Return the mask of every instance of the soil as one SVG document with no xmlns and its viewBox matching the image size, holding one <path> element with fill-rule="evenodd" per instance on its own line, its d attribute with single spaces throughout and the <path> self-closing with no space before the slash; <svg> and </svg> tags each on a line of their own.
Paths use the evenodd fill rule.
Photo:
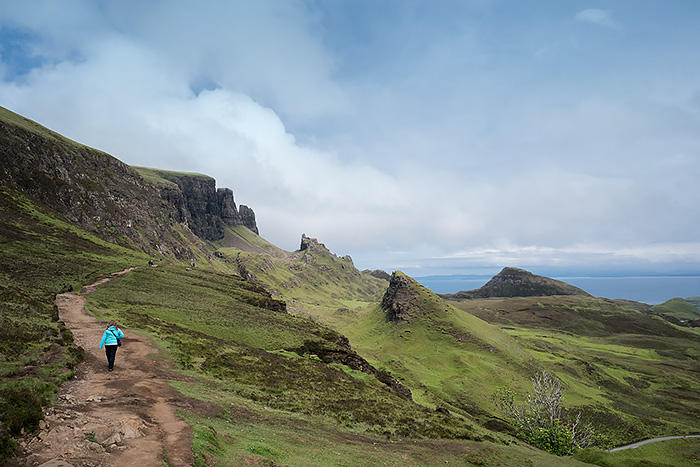
<svg viewBox="0 0 700 467">
<path fill-rule="evenodd" d="M 28 436 L 18 442 L 18 454 L 8 462 L 9 466 L 77 467 L 140 466 L 188 466 L 194 464 L 191 427 L 175 414 L 177 408 L 192 410 L 197 402 L 184 397 L 169 386 L 167 380 L 180 379 L 168 371 L 168 366 L 148 338 L 134 334 L 120 326 L 126 335 L 118 349 L 113 372 L 109 372 L 104 349 L 97 349 L 106 325 L 87 312 L 84 295 L 72 292 L 56 295 L 56 302 L 60 318 L 73 333 L 77 345 L 85 348 L 85 361 L 75 368 L 75 377 L 61 385 L 56 403 L 45 409 L 45 420 L 41 422 L 39 432 Z M 88 293 L 112 277 L 125 274 L 127 270 L 87 286 L 82 293 Z"/>
</svg>

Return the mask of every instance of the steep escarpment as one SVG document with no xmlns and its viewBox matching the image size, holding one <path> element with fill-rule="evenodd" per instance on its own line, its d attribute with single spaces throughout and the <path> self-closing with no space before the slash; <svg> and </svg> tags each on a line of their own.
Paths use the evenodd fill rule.
<svg viewBox="0 0 700 467">
<path fill-rule="evenodd" d="M 181 258 L 193 258 L 194 254 L 191 249 L 179 236 L 175 235 L 169 221 L 171 217 L 171 207 L 161 199 L 157 190 L 141 178 L 133 169 L 110 155 L 73 142 L 42 127 L 38 130 L 22 123 L 22 118 L 2 109 L 0 122 L 0 183 L 24 193 L 63 216 L 70 221 L 110 242 L 133 247 L 151 254 L 159 253 Z"/>
<path fill-rule="evenodd" d="M 441 296 L 450 299 L 467 299 L 501 297 L 505 298 L 514 297 L 549 296 L 558 295 L 576 295 L 591 296 L 587 292 L 564 282 L 541 276 L 535 275 L 527 271 L 518 268 L 506 267 L 483 286 L 475 290 L 463 291 L 453 294 Z"/>
<path fill-rule="evenodd" d="M 173 207 L 176 222 L 186 223 L 193 232 L 202 239 L 213 241 L 220 240 L 225 236 L 224 228 L 229 227 L 243 226 L 258 234 L 254 210 L 242 204 L 238 210 L 235 202 L 232 189 L 226 188 L 216 188 L 216 182 L 214 178 L 202 174 L 184 173 L 135 167 L 141 174 L 161 181 L 158 185 L 163 198 Z M 167 181 L 172 183 L 162 183 Z"/>
<path fill-rule="evenodd" d="M 230 188 L 216 188 L 214 179 L 203 175 L 158 171 L 158 175 L 167 183 L 155 183 L 152 179 L 110 155 L 72 141 L 33 122 L 0 107 L 0 184 L 24 193 L 77 225 L 109 242 L 133 248 L 151 254 L 160 254 L 182 259 L 193 259 L 201 254 L 208 255 L 206 246 L 202 240 L 218 240 L 224 237 L 224 227 L 242 225 L 257 233 L 254 211 L 246 206 L 237 209 Z"/>
</svg>

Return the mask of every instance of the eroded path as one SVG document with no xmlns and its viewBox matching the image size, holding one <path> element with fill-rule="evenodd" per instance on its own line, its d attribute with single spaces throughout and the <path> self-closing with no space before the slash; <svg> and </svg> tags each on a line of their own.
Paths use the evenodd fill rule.
<svg viewBox="0 0 700 467">
<path fill-rule="evenodd" d="M 14 459 L 10 465 L 22 466 L 113 466 L 187 466 L 193 464 L 191 428 L 176 415 L 176 407 L 190 408 L 187 401 L 168 385 L 162 362 L 152 358 L 157 352 L 147 338 L 136 335 L 124 328 L 125 338 L 117 353 L 114 372 L 108 372 L 104 350 L 97 349 L 106 325 L 85 311 L 85 297 L 77 293 L 65 293 L 55 297 L 60 318 L 73 333 L 77 345 L 85 348 L 85 360 L 76 369 L 76 377 L 63 384 L 59 392 L 58 402 L 46 411 L 46 417 L 37 436 L 22 443 L 23 455 Z M 86 288 L 98 286 L 100 281 Z"/>
</svg>

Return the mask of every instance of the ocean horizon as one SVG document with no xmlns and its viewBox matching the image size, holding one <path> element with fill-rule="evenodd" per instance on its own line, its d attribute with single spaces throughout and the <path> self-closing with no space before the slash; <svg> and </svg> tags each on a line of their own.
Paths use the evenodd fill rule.
<svg viewBox="0 0 700 467">
<path fill-rule="evenodd" d="M 685 276 L 579 276 L 551 277 L 580 288 L 594 296 L 611 299 L 622 299 L 635 301 L 653 305 L 663 303 L 673 298 L 687 298 L 700 296 L 700 276 L 689 275 Z M 418 282 L 438 294 L 447 294 L 479 288 L 490 280 L 493 276 L 457 275 L 414 277 Z"/>
</svg>

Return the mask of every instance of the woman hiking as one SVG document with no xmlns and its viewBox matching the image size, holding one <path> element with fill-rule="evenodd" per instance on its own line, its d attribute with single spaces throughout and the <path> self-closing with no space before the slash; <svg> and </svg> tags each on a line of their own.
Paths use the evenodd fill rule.
<svg viewBox="0 0 700 467">
<path fill-rule="evenodd" d="M 106 329 L 103 334 L 99 347 L 101 349 L 104 344 L 108 363 L 108 371 L 111 372 L 113 371 L 115 357 L 116 355 L 117 349 L 121 344 L 120 339 L 124 337 L 124 333 L 117 327 L 117 323 L 112 319 L 108 324 Z"/>
</svg>

